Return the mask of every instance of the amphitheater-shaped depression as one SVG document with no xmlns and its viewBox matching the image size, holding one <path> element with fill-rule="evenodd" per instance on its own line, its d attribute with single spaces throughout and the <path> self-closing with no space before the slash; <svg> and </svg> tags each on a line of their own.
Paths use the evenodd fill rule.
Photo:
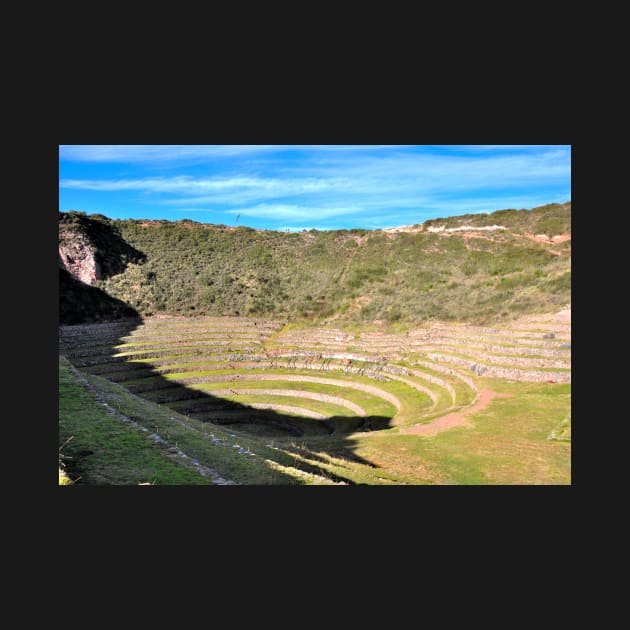
<svg viewBox="0 0 630 630">
<path fill-rule="evenodd" d="M 398 430 L 430 423 L 442 416 L 473 404 L 480 395 L 474 377 L 482 375 L 530 381 L 570 382 L 570 323 L 533 317 L 523 319 L 509 327 L 495 328 L 442 324 L 397 335 L 377 332 L 350 333 L 334 328 L 287 329 L 283 332 L 283 321 L 248 318 L 201 318 L 155 317 L 134 323 L 124 322 L 60 327 L 60 350 L 78 367 L 123 385 L 130 392 L 202 421 L 234 426 L 255 434 L 316 436 L 359 431 Z"/>
</svg>

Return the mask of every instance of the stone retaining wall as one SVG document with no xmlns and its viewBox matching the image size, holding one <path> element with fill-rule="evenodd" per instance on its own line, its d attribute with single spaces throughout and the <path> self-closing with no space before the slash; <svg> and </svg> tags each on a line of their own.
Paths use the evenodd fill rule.
<svg viewBox="0 0 630 630">
<path fill-rule="evenodd" d="M 503 364 L 504 367 L 535 368 L 545 368 L 568 369 L 572 368 L 570 362 L 550 359 L 532 359 L 516 357 L 510 357 L 490 356 L 486 354 L 465 349 L 460 351 L 463 356 L 456 356 L 449 354 L 442 354 L 438 352 L 427 352 L 427 356 L 434 361 L 449 363 L 466 366 L 477 361 L 490 367 L 494 363 Z"/>
</svg>

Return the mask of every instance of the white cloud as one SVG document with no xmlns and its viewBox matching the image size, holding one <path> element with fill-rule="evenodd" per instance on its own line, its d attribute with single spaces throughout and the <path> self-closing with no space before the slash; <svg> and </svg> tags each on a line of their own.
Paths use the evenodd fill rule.
<svg viewBox="0 0 630 630">
<path fill-rule="evenodd" d="M 91 191 L 95 193 L 136 192 L 130 203 L 147 201 L 182 212 L 226 212 L 304 225 L 339 216 L 363 214 L 361 221 L 376 225 L 401 219 L 399 224 L 417 223 L 436 216 L 491 211 L 507 208 L 529 208 L 554 201 L 562 202 L 570 199 L 571 145 L 461 145 L 445 147 L 417 147 L 398 145 L 172 145 L 116 145 L 80 146 L 65 145 L 60 147 L 61 159 L 90 162 L 127 162 L 138 165 L 144 163 L 144 170 L 130 178 L 94 178 L 98 165 L 89 165 L 90 176 L 60 179 L 60 190 Z M 182 168 L 173 176 L 162 176 L 164 166 L 183 166 L 186 160 L 205 161 L 194 176 Z M 286 159 L 285 152 L 294 150 L 297 154 Z M 569 191 L 561 196 L 558 191 Z"/>
<path fill-rule="evenodd" d="M 534 181 L 540 183 L 568 177 L 572 171 L 568 151 L 554 150 L 513 154 L 491 154 L 486 156 L 440 155 L 408 153 L 386 153 L 381 156 L 359 156 L 351 160 L 336 155 L 297 166 L 287 166 L 283 173 L 298 177 L 307 174 L 311 177 L 343 176 L 371 189 L 387 190 L 403 188 L 428 192 L 445 188 L 476 189 L 489 186 L 498 187 Z"/>
<path fill-rule="evenodd" d="M 377 206 L 384 204 L 415 206 L 447 191 L 471 194 L 481 190 L 501 189 L 510 186 L 533 186 L 540 187 L 570 178 L 570 163 L 553 155 L 546 154 L 541 156 L 505 156 L 469 159 L 449 156 L 440 160 L 429 159 L 426 155 L 376 159 L 333 160 L 332 164 L 304 166 L 287 169 L 286 177 L 240 175 L 225 177 L 200 177 L 182 176 L 108 180 L 61 179 L 59 188 L 98 191 L 137 191 L 178 195 L 178 198 L 161 199 L 160 203 L 171 205 L 189 205 L 222 203 L 232 205 L 254 202 L 258 200 L 296 196 L 331 194 L 330 199 L 343 197 L 345 203 L 361 200 L 363 205 Z"/>
<path fill-rule="evenodd" d="M 112 191 L 135 190 L 157 193 L 178 193 L 186 195 L 195 195 L 217 191 L 224 191 L 250 189 L 260 194 L 271 193 L 276 196 L 311 193 L 333 188 L 338 188 L 344 186 L 344 180 L 337 178 L 325 178 L 280 179 L 243 176 L 226 178 L 217 177 L 209 178 L 196 178 L 188 176 L 108 180 L 92 180 L 62 179 L 59 184 L 61 188 L 77 189 L 99 191 Z M 197 202 L 206 203 L 213 197 L 204 196 L 196 199 L 193 203 Z M 184 203 L 192 203 L 188 199 Z"/>
<path fill-rule="evenodd" d="M 323 219 L 361 212 L 364 209 L 358 206 L 353 207 L 349 206 L 331 207 L 312 207 L 289 204 L 260 204 L 254 207 L 233 209 L 226 211 L 230 214 L 239 214 L 250 217 L 283 220 Z"/>
</svg>

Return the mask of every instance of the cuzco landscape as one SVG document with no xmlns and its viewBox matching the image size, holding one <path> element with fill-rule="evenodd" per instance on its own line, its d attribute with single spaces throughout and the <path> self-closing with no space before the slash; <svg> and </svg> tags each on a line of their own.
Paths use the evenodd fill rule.
<svg viewBox="0 0 630 630">
<path fill-rule="evenodd" d="M 386 146 L 60 145 L 59 278 L 59 485 L 566 485 L 571 483 L 571 242 L 570 145 Z"/>
</svg>

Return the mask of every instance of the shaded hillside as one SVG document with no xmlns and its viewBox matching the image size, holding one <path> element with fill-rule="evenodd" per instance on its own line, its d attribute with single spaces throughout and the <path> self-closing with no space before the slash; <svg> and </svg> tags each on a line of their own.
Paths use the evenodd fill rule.
<svg viewBox="0 0 630 630">
<path fill-rule="evenodd" d="M 552 310 L 571 302 L 571 202 L 527 210 L 510 210 L 431 221 L 406 231 L 363 230 L 311 231 L 287 233 L 181 221 L 114 220 L 98 217 L 105 239 L 110 231 L 140 256 L 126 256 L 124 271 L 95 282 L 99 288 L 134 307 L 143 315 L 162 313 L 185 315 L 248 315 L 360 323 L 376 321 L 415 323 L 430 319 L 482 322 L 512 318 L 524 313 Z M 506 229 L 474 230 L 497 225 Z M 556 243 L 548 237 L 562 235 Z"/>
<path fill-rule="evenodd" d="M 70 324 L 107 321 L 115 319 L 139 317 L 137 311 L 119 299 L 110 296 L 99 288 L 90 286 L 76 279 L 65 269 L 59 268 L 59 324 Z"/>
<path fill-rule="evenodd" d="M 142 263 L 146 260 L 146 256 L 134 248 L 122 238 L 118 230 L 107 217 L 97 214 L 88 216 L 81 212 L 59 213 L 59 320 L 61 324 L 68 324 L 104 321 L 138 316 L 138 312 L 119 298 L 108 295 L 106 291 L 93 285 L 102 279 L 122 273 L 130 262 Z"/>
</svg>

